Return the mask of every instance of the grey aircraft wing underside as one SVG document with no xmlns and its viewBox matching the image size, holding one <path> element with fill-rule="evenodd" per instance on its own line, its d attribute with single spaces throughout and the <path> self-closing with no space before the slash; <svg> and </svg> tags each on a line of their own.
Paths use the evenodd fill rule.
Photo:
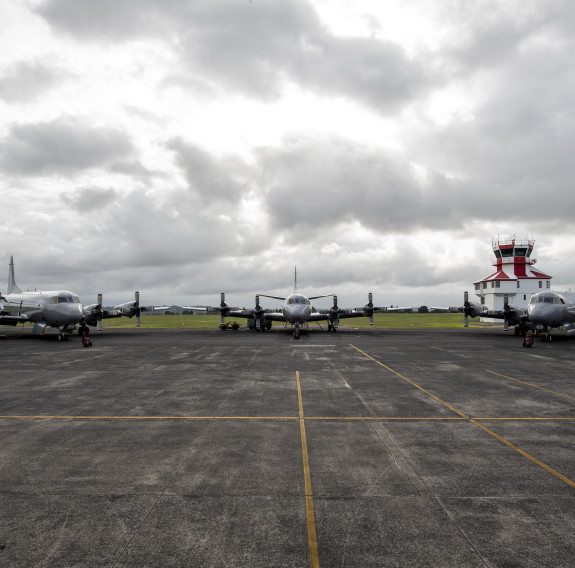
<svg viewBox="0 0 575 568">
<path fill-rule="evenodd" d="M 12 315 L 0 315 L 0 325 L 16 325 L 22 323 L 33 322 L 28 315 L 23 314 L 18 316 Z"/>
</svg>

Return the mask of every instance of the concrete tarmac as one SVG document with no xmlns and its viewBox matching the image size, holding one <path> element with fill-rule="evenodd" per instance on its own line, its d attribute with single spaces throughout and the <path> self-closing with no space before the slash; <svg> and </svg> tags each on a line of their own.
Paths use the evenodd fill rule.
<svg viewBox="0 0 575 568">
<path fill-rule="evenodd" d="M 83 348 L 78 337 L 59 343 L 55 334 L 37 338 L 26 332 L 20 340 L 0 339 L 0 567 L 422 567 L 573 567 L 575 546 L 575 339 L 558 338 L 523 349 L 521 338 L 494 329 L 341 329 L 336 333 L 313 331 L 297 342 L 283 332 L 196 330 L 107 330 L 93 337 L 93 348 Z"/>
</svg>

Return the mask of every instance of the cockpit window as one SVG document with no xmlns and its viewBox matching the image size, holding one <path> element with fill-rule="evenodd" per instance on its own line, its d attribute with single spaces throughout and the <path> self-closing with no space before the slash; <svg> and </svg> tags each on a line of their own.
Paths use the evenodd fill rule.
<svg viewBox="0 0 575 568">
<path fill-rule="evenodd" d="M 532 305 L 538 303 L 561 304 L 565 304 L 565 301 L 561 297 L 554 295 L 543 295 L 539 296 L 532 296 L 529 303 Z"/>
<path fill-rule="evenodd" d="M 304 296 L 303 296 L 297 295 L 299 296 L 292 296 L 288 298 L 288 304 L 310 304 L 309 300 Z"/>
<path fill-rule="evenodd" d="M 58 297 L 58 303 L 74 303 L 74 299 L 72 294 L 59 294 Z"/>
</svg>

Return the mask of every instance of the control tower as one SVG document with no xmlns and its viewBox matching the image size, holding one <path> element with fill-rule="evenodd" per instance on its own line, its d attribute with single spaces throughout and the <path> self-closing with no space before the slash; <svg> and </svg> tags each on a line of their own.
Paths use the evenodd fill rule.
<svg viewBox="0 0 575 568">
<path fill-rule="evenodd" d="M 509 240 L 502 240 L 492 241 L 492 248 L 496 258 L 492 263 L 497 270 L 488 276 L 474 283 L 475 293 L 489 310 L 504 310 L 505 296 L 510 307 L 526 308 L 532 294 L 550 288 L 550 282 L 552 277 L 533 268 L 537 260 L 531 257 L 535 240 L 517 240 L 513 238 Z"/>
</svg>

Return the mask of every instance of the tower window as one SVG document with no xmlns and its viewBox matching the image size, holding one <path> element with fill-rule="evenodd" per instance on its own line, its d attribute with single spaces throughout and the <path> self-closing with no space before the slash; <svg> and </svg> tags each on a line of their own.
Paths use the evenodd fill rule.
<svg viewBox="0 0 575 568">
<path fill-rule="evenodd" d="M 550 288 L 550 281 L 547 281 L 546 283 L 546 287 L 549 288 Z"/>
</svg>

